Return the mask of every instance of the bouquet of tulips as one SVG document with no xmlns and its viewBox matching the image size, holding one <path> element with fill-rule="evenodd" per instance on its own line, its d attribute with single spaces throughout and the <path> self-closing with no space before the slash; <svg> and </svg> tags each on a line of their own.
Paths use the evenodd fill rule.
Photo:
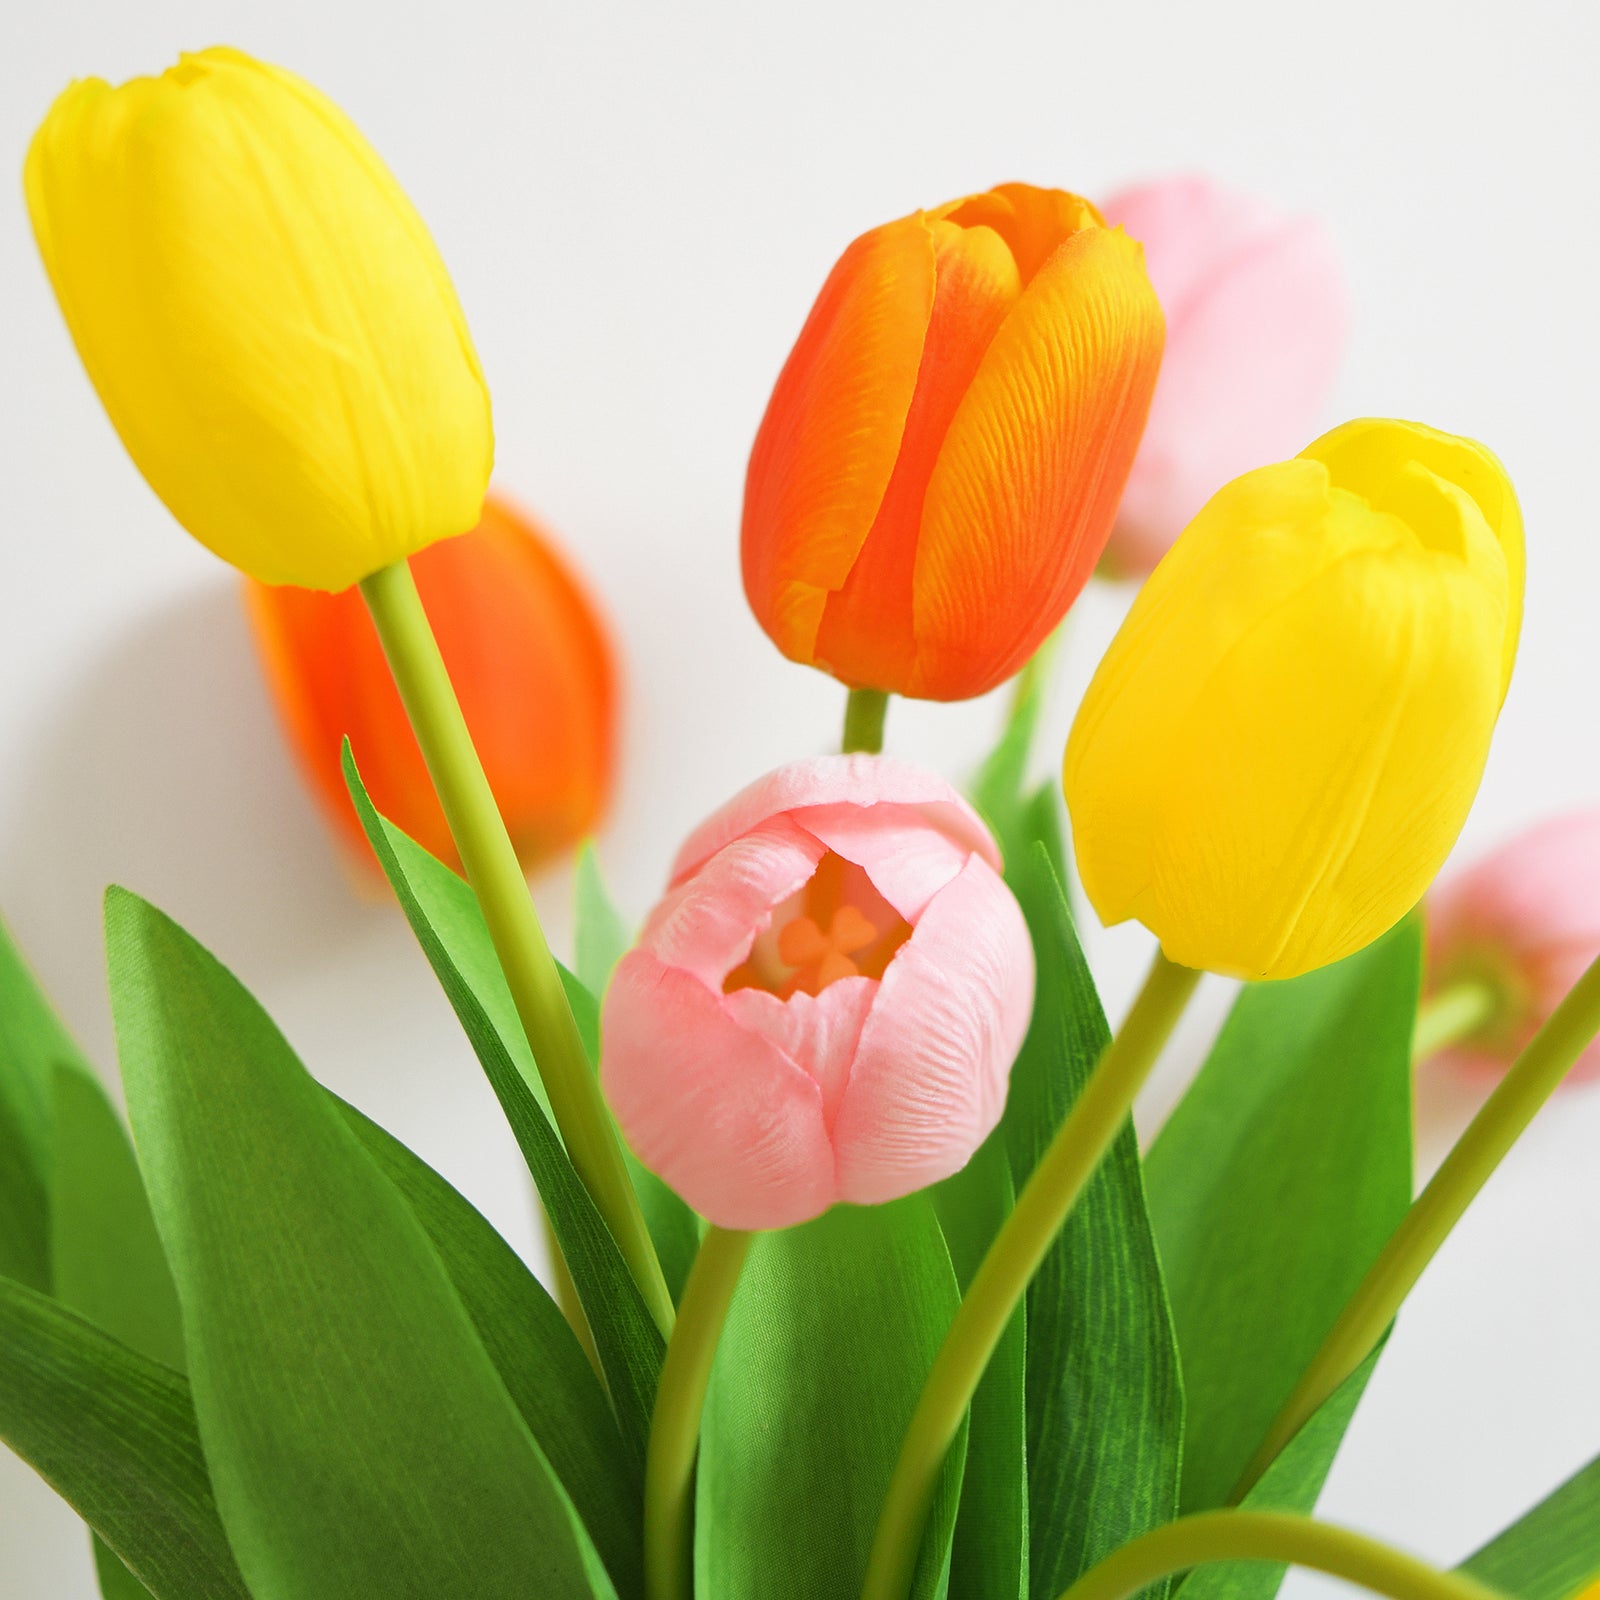
<svg viewBox="0 0 1600 1600">
<path fill-rule="evenodd" d="M 130 455 L 185 529 L 256 582 L 252 604 L 280 685 L 311 682 L 290 723 L 392 887 L 504 1110 L 548 1215 L 555 1298 L 445 1178 L 311 1074 L 241 982 L 159 909 L 118 888 L 105 902 L 110 988 L 132 1137 L 11 947 L 0 948 L 0 1433 L 90 1524 L 103 1594 L 171 1600 L 907 1600 L 1269 1599 L 1292 1563 L 1404 1600 L 1564 1600 L 1600 1573 L 1600 1462 L 1448 1573 L 1311 1515 L 1320 1487 L 1405 1295 L 1507 1149 L 1600 1027 L 1600 971 L 1574 971 L 1436 1177 L 1412 1200 L 1412 1052 L 1521 1027 L 1508 968 L 1471 937 L 1419 1029 L 1423 899 L 1472 803 L 1517 652 L 1523 531 L 1510 481 L 1483 446 L 1411 422 L 1355 420 L 1273 465 L 1248 448 L 1163 557 L 1160 518 L 1193 474 L 1158 393 L 1166 303 L 1184 302 L 1167 381 L 1193 384 L 1215 273 L 1156 294 L 1141 249 L 1150 197 L 1107 215 L 1074 194 L 1012 183 L 874 228 L 839 258 L 779 377 L 751 456 L 741 543 L 746 594 L 779 649 L 847 685 L 843 748 L 761 776 L 691 834 L 637 940 L 585 870 L 572 970 L 547 948 L 514 845 L 429 621 L 454 593 L 442 544 L 434 590 L 420 596 L 410 558 L 481 523 L 486 593 L 553 592 L 514 517 L 485 497 L 493 452 L 489 400 L 460 307 L 424 225 L 358 130 L 307 83 L 230 50 L 207 50 L 152 80 L 75 83 L 48 114 L 26 159 L 26 193 L 41 253 L 78 352 Z M 1154 566 L 1077 712 L 1063 771 L 1077 876 L 1102 921 L 1139 920 L 1160 940 L 1149 978 L 1113 1036 L 1076 940 L 1057 787 L 1026 784 L 1044 647 L 1118 530 L 1117 565 Z M 583 830 L 605 778 L 605 672 L 572 689 L 539 674 L 549 652 L 598 650 L 564 604 L 507 649 L 535 695 L 534 734 L 589 798 L 547 826 L 546 847 Z M 971 792 L 881 752 L 890 694 L 958 701 L 1016 678 L 1012 717 Z M 1144 1155 L 1129 1110 L 1204 970 L 1250 980 L 1192 1087 Z M 350 654 L 392 678 L 437 802 L 399 816 L 393 773 L 363 770 L 361 707 L 314 691 Z M 1234 217 L 1216 247 L 1249 258 L 1237 296 L 1317 263 L 1307 241 Z M 1266 393 L 1267 422 L 1299 427 L 1289 394 Z M 1123 502 L 1148 417 L 1153 464 Z M 1286 296 L 1281 343 L 1304 332 Z"/>
</svg>

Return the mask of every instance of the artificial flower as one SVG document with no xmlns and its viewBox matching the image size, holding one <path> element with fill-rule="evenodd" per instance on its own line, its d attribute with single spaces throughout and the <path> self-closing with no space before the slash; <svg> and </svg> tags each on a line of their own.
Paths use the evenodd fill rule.
<svg viewBox="0 0 1600 1600">
<path fill-rule="evenodd" d="M 1466 1033 L 1440 1052 L 1440 1064 L 1476 1071 L 1501 1072 L 1514 1060 L 1600 952 L 1600 811 L 1591 809 L 1553 818 L 1519 835 L 1471 867 L 1442 881 L 1427 899 L 1428 965 L 1427 996 L 1436 999 L 1464 985 L 1478 989 L 1484 998 L 1483 1011 Z M 1600 1044 L 1591 1043 L 1568 1075 L 1568 1082 L 1600 1076 Z"/>
<path fill-rule="evenodd" d="M 607 627 L 581 582 L 539 525 L 500 496 L 490 495 L 474 531 L 430 547 L 412 560 L 416 583 L 512 841 L 525 865 L 531 867 L 580 842 L 596 826 L 609 797 L 614 773 L 617 709 L 616 669 Z M 368 791 L 379 810 L 437 856 L 458 866 L 456 848 L 365 606 L 356 590 L 332 594 L 247 581 L 246 598 L 264 668 L 299 764 L 331 824 L 359 858 L 376 867 L 341 774 L 341 743 L 347 735 Z"/>
<path fill-rule="evenodd" d="M 921 1188 L 961 1168 L 1000 1118 L 1012 1062 L 1030 1020 L 1035 967 L 1021 909 L 1000 877 L 998 849 L 977 815 L 944 781 L 906 764 L 863 756 L 836 756 L 798 762 L 762 778 L 716 812 L 684 845 L 638 945 L 620 962 L 604 1001 L 601 1081 L 624 1134 L 642 1160 L 712 1222 L 727 1228 L 775 1228 L 804 1221 L 839 1201 L 876 1204 Z"/>
<path fill-rule="evenodd" d="M 1019 669 L 1060 620 L 1098 562 L 1146 416 L 1162 352 L 1162 316 L 1135 244 L 1084 200 L 1061 191 L 1009 184 L 871 229 L 848 247 L 828 278 L 775 387 L 751 454 L 741 535 L 745 589 L 758 620 L 787 657 L 822 668 L 850 686 L 947 701 L 982 694 Z"/>
<path fill-rule="evenodd" d="M 1202 505 L 1226 482 L 1258 464 L 1282 458 L 1315 429 L 1331 391 L 1345 342 L 1348 303 L 1338 256 L 1327 230 L 1317 218 L 1285 214 L 1259 198 L 1198 175 L 1156 181 L 1121 191 L 1104 205 L 1105 217 L 1143 245 L 1147 271 L 1167 317 L 1167 342 L 1149 417 L 1106 550 L 1104 568 L 1113 575 L 1146 576 Z"/>
<path fill-rule="evenodd" d="M 1416 904 L 1453 845 L 1477 789 L 1514 660 L 1521 613 L 1523 566 L 1521 514 L 1503 468 L 1483 446 L 1412 423 L 1361 419 L 1334 430 L 1292 460 L 1244 474 L 1210 500 L 1145 584 L 1094 677 L 1073 726 L 1065 758 L 1065 786 L 1083 885 L 1104 923 L 1137 918 L 1157 935 L 1167 956 L 1180 964 L 1254 978 L 1284 978 L 1330 963 L 1368 944 Z"/>
<path fill-rule="evenodd" d="M 302 79 L 228 48 L 183 55 L 175 68 L 113 88 L 99 78 L 75 82 L 59 97 L 31 143 L 24 182 L 37 243 L 82 361 L 133 461 L 182 526 L 222 558 L 261 581 L 334 591 L 476 522 L 494 454 L 489 400 L 465 321 L 437 249 L 405 194 L 347 116 Z"/>
</svg>

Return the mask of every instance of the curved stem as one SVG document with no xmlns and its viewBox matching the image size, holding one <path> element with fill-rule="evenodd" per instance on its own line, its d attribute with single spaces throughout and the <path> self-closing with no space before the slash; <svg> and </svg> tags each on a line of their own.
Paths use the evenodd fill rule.
<svg viewBox="0 0 1600 1600">
<path fill-rule="evenodd" d="M 979 1268 L 937 1354 L 902 1445 L 879 1518 L 861 1600 L 901 1600 L 908 1592 L 928 1511 L 941 1467 L 997 1342 L 1059 1230 L 1129 1114 L 1134 1101 L 1199 979 L 1199 972 L 1172 964 L 1160 952 L 1123 1026 L 1050 1143 Z"/>
<path fill-rule="evenodd" d="M 1498 1592 L 1458 1573 L 1441 1571 L 1365 1536 L 1342 1528 L 1279 1512 L 1234 1510 L 1207 1512 L 1185 1517 L 1140 1535 L 1098 1563 L 1064 1592 L 1060 1600 L 1124 1600 L 1160 1578 L 1208 1563 L 1232 1560 L 1268 1561 L 1305 1567 L 1334 1576 L 1394 1600 L 1491 1600 Z"/>
<path fill-rule="evenodd" d="M 1244 1497 L 1288 1441 L 1375 1347 L 1436 1252 L 1528 1124 L 1600 1028 L 1600 962 L 1591 965 L 1505 1075 L 1402 1220 L 1353 1295 L 1282 1408 L 1230 1498 L 1235 1505 Z"/>
<path fill-rule="evenodd" d="M 867 689 L 851 689 L 848 693 L 841 749 L 843 753 L 880 753 L 882 749 L 885 723 L 889 697 L 886 691 Z"/>
<path fill-rule="evenodd" d="M 661 1373 L 647 1451 L 644 1493 L 644 1555 L 647 1600 L 690 1600 L 692 1593 L 693 1480 L 702 1413 L 716 1349 L 752 1234 L 711 1227 L 704 1238 L 687 1279 Z"/>
<path fill-rule="evenodd" d="M 469 880 L 477 898 L 570 1159 L 608 1225 L 663 1335 L 673 1326 L 672 1303 L 625 1164 L 617 1133 L 599 1092 L 520 866 L 465 722 L 408 564 L 402 560 L 371 575 L 360 586 Z"/>
<path fill-rule="evenodd" d="M 1493 1017 L 1500 1004 L 1500 996 L 1495 986 L 1481 979 L 1460 979 L 1428 996 L 1419 1007 L 1413 1038 L 1413 1060 L 1419 1063 L 1474 1033 Z"/>
</svg>

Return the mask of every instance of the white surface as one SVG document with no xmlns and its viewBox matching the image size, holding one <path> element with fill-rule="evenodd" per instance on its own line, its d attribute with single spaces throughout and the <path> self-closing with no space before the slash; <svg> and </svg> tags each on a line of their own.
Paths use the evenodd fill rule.
<svg viewBox="0 0 1600 1600">
<path fill-rule="evenodd" d="M 31 129 L 69 77 L 156 71 L 179 49 L 231 42 L 301 71 L 343 103 L 382 150 L 429 220 L 454 273 L 495 392 L 501 478 L 562 530 L 612 608 L 631 666 L 625 783 L 602 855 L 629 909 L 645 909 L 676 840 L 711 806 L 756 772 L 836 738 L 840 692 L 773 653 L 743 607 L 734 552 L 744 455 L 777 368 L 831 260 L 856 231 L 914 207 L 1013 176 L 1100 193 L 1133 178 L 1196 166 L 1327 217 L 1347 253 L 1358 313 L 1337 412 L 1412 415 L 1489 441 L 1519 482 L 1530 534 L 1528 622 L 1519 672 L 1466 849 L 1559 806 L 1600 797 L 1594 717 L 1600 560 L 1593 499 L 1600 215 L 1592 203 L 1600 13 L 1578 0 L 1510 5 L 1360 0 L 1332 10 L 1270 3 L 884 4 L 814 0 L 804 6 L 455 4 L 12 0 L 0 25 L 0 168 L 16 172 Z M 239 970 L 318 1071 L 439 1164 L 526 1250 L 532 1242 L 520 1166 L 465 1048 L 396 912 L 352 898 L 279 746 L 243 637 L 230 574 L 176 530 L 125 460 L 78 367 L 36 262 L 15 179 L 0 190 L 0 462 L 6 494 L 0 558 L 0 905 L 100 1065 L 111 1065 L 98 944 L 98 895 L 115 878 L 156 899 Z M 1453 1561 L 1600 1449 L 1599 1092 L 1549 1109 L 1415 1295 L 1337 1466 L 1323 1512 Z M 80 1527 L 27 1471 L 0 1453 L 0 1594 L 20 1600 L 73 1600 L 93 1593 Z M 996 705 L 893 708 L 892 747 L 961 774 L 996 725 Z M 1082 607 L 1045 747 L 1059 752 L 1071 705 L 1124 600 L 1098 592 Z M 1114 1014 L 1125 1001 L 1147 941 L 1126 929 L 1091 945 Z M 538 885 L 555 939 L 564 937 L 567 883 Z"/>
</svg>

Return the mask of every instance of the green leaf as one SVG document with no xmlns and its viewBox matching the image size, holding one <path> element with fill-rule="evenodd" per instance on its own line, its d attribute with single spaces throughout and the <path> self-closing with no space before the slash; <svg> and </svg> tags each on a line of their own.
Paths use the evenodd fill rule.
<svg viewBox="0 0 1600 1600">
<path fill-rule="evenodd" d="M 697 1494 L 696 1563 L 698 1592 L 722 1600 L 855 1600 L 861 1589 L 873 1528 L 907 1424 L 936 1350 L 959 1302 L 954 1272 L 930 1201 L 925 1193 L 875 1208 L 837 1207 L 812 1223 L 754 1239 L 719 1344 L 704 1415 Z M 959 1494 L 963 1448 L 958 1443 L 946 1467 L 913 1592 L 920 1598 L 942 1594 Z"/>
<path fill-rule="evenodd" d="M 49 1200 L 53 1157 L 51 1132 L 53 1081 L 57 1065 L 75 1066 L 91 1078 L 93 1074 L 37 984 L 4 924 L 0 921 L 0 1274 L 48 1293 L 50 1286 Z"/>
<path fill-rule="evenodd" d="M 558 1595 L 605 1596 L 614 1593 L 567 1497 L 508 1396 L 422 1227 L 259 1006 L 227 971 L 169 919 L 126 891 L 110 890 L 106 911 L 113 1011 L 130 1112 L 146 1170 L 154 1213 L 180 1293 L 193 1399 L 222 1521 L 255 1600 L 310 1600 L 329 1595 L 383 1594 L 391 1600 L 471 1600 L 526 1593 L 535 1581 Z"/>
<path fill-rule="evenodd" d="M 1600 1576 L 1600 1460 L 1598 1456 L 1527 1514 L 1466 1560 L 1458 1570 L 1518 1600 L 1564 1600 Z"/>
<path fill-rule="evenodd" d="M 1146 1204 L 1137 1140 L 1130 1120 L 1119 1135 L 1049 1251 L 1028 1293 L 1026 1371 L 1030 1513 L 1030 1587 L 1033 1595 L 1054 1598 L 1104 1555 L 1176 1514 L 1184 1423 L 1184 1392 L 1168 1303 Z M 1024 1184 L 1109 1043 L 1109 1031 L 1045 845 L 1037 843 L 1016 887 L 1035 942 L 1037 989 L 1033 1023 L 1013 1071 L 1003 1126 L 1018 1188 Z"/>
<path fill-rule="evenodd" d="M 583 1306 L 600 1359 L 631 1466 L 642 1476 L 649 1424 L 665 1346 L 607 1226 L 573 1168 L 549 1119 L 536 1067 L 475 897 L 464 881 L 377 813 L 364 789 L 346 746 L 344 762 L 347 784 L 370 841 L 422 949 L 456 1013 L 505 1114 L 533 1178 Z"/>
<path fill-rule="evenodd" d="M 610 1405 L 572 1329 L 550 1295 L 484 1217 L 430 1166 L 353 1106 L 332 1098 L 369 1154 L 402 1195 L 434 1245 L 485 1350 L 591 1536 L 620 1596 L 636 1595 L 642 1590 L 641 1501 L 639 1482 L 629 1471 Z"/>
<path fill-rule="evenodd" d="M 952 1549 L 950 1591 L 962 1600 L 1027 1600 L 1029 1547 L 1025 1370 L 1027 1312 L 1020 1305 L 1008 1324 L 976 1390 L 970 1408 L 966 1461 Z M 992 1240 L 1012 1208 L 1014 1195 L 1003 1129 L 997 1128 L 963 1169 L 931 1190 L 961 1292 L 965 1293 Z"/>
<path fill-rule="evenodd" d="M 1421 937 L 1412 918 L 1364 952 L 1300 979 L 1245 988 L 1197 1079 L 1157 1139 L 1147 1162 L 1151 1208 L 1173 1306 L 1189 1406 L 1182 1505 L 1186 1514 L 1223 1504 L 1308 1361 L 1409 1204 L 1411 1193 L 1411 1040 L 1419 982 Z"/>
<path fill-rule="evenodd" d="M 52 1191 L 50 1197 L 50 1263 L 55 1298 L 134 1349 L 179 1371 L 185 1366 L 179 1305 L 130 1142 L 119 1117 L 97 1079 L 82 1065 L 57 1064 L 54 1074 Z M 148 1594 L 96 1535 L 93 1553 L 100 1590 L 106 1600 L 138 1600 Z"/>
<path fill-rule="evenodd" d="M 589 840 L 578 853 L 575 878 L 575 968 L 578 979 L 592 995 L 603 998 L 613 968 L 633 942 L 632 930 L 610 897 L 602 877 L 593 843 Z"/>
<path fill-rule="evenodd" d="M 1287 1445 L 1241 1503 L 1248 1508 L 1310 1515 L 1381 1351 L 1381 1346 L 1332 1394 Z M 1272 1562 L 1217 1562 L 1196 1569 L 1176 1582 L 1184 1600 L 1270 1600 L 1282 1583 L 1288 1567 Z"/>
<path fill-rule="evenodd" d="M 135 1350 L 180 1371 L 185 1367 L 181 1318 L 177 1296 L 130 1142 L 120 1119 L 97 1080 L 75 1067 L 57 1066 L 54 1079 L 54 1164 L 51 1200 L 51 1265 L 55 1298 Z"/>
<path fill-rule="evenodd" d="M 155 1600 L 250 1600 L 217 1515 L 187 1387 L 181 1375 L 133 1351 L 41 1293 L 0 1279 L 0 1436 L 91 1524 Z"/>
</svg>

